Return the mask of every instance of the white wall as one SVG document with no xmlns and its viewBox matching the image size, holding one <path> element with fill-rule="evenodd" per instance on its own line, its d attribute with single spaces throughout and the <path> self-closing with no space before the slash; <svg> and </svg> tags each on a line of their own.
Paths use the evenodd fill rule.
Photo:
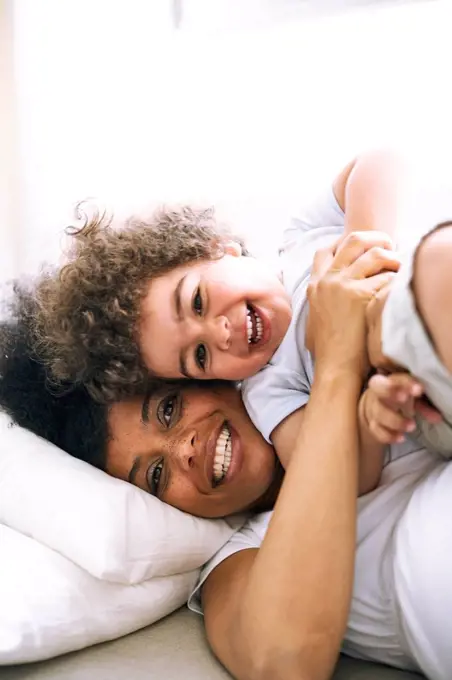
<svg viewBox="0 0 452 680">
<path fill-rule="evenodd" d="M 13 6 L 11 0 L 0 0 L 0 275 L 6 279 L 13 276 L 18 267 L 19 247 L 20 206 L 18 181 L 17 124 L 14 77 L 13 42 Z"/>
<path fill-rule="evenodd" d="M 280 23 L 255 31 L 247 30 L 211 35 L 172 31 L 168 3 L 143 0 L 21 0 L 16 3 L 17 37 L 16 46 L 19 119 L 23 176 L 21 270 L 35 269 L 43 256 L 56 257 L 60 247 L 60 230 L 68 221 L 75 200 L 94 195 L 123 212 L 138 204 L 169 199 L 203 198 L 215 201 L 250 234 L 258 253 L 274 248 L 290 202 L 304 200 L 320 183 L 327 182 L 347 159 L 363 148 L 391 142 L 408 148 L 428 164 L 430 178 L 438 174 L 446 183 L 452 149 L 450 86 L 450 48 L 451 2 L 441 0 L 299 22 Z"/>
</svg>

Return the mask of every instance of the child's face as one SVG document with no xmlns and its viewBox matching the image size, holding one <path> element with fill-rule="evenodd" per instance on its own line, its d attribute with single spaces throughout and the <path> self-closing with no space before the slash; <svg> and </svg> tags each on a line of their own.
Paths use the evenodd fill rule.
<svg viewBox="0 0 452 680">
<path fill-rule="evenodd" d="M 249 257 L 241 256 L 239 246 L 231 244 L 224 256 L 214 261 L 200 261 L 178 267 L 152 281 L 142 302 L 140 312 L 139 340 L 142 357 L 150 371 L 155 375 L 167 378 L 182 378 L 241 380 L 255 374 L 267 363 L 282 341 L 291 319 L 290 299 L 276 273 L 262 262 Z"/>
</svg>

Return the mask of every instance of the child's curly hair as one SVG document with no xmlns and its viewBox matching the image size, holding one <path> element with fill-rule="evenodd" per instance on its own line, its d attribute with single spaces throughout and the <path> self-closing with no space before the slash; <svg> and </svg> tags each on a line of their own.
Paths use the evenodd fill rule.
<svg viewBox="0 0 452 680">
<path fill-rule="evenodd" d="M 118 226 L 104 213 L 95 212 L 90 218 L 79 209 L 77 216 L 85 219 L 82 227 L 67 230 L 73 239 L 68 262 L 58 273 L 44 273 L 35 290 L 38 307 L 35 317 L 36 352 L 45 363 L 55 385 L 73 383 L 84 384 L 92 397 L 99 402 L 110 403 L 144 391 L 148 384 L 149 372 L 141 358 L 137 335 L 141 301 L 148 289 L 149 282 L 176 267 L 193 261 L 215 259 L 223 255 L 225 245 L 233 239 L 243 245 L 242 241 L 217 222 L 213 208 L 199 209 L 186 206 L 158 208 L 148 219 L 132 218 Z"/>
</svg>

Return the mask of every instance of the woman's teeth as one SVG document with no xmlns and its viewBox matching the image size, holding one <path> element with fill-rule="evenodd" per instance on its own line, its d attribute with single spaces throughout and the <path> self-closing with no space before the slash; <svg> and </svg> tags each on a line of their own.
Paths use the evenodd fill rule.
<svg viewBox="0 0 452 680">
<path fill-rule="evenodd" d="M 263 333 L 263 323 L 261 319 L 257 313 L 249 306 L 247 306 L 247 326 L 248 344 L 254 344 L 260 341 L 262 337 Z"/>
<path fill-rule="evenodd" d="M 227 425 L 225 424 L 221 431 L 217 441 L 214 459 L 213 476 L 215 484 L 219 484 L 224 478 L 228 472 L 232 457 L 232 440 L 230 431 Z"/>
</svg>

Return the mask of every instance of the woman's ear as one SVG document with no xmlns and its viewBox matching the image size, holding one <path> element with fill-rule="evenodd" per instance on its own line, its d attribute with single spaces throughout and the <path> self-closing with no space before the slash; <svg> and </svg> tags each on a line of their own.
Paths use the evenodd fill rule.
<svg viewBox="0 0 452 680">
<path fill-rule="evenodd" d="M 224 249 L 224 253 L 235 257 L 239 257 L 242 256 L 242 247 L 238 242 L 232 241 L 230 241 L 225 244 Z"/>
</svg>

